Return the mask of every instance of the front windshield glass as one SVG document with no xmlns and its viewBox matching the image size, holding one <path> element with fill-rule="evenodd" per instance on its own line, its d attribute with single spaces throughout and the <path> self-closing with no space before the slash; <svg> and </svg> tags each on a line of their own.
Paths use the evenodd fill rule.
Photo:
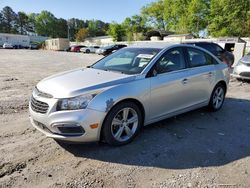
<svg viewBox="0 0 250 188">
<path fill-rule="evenodd" d="M 99 69 L 107 71 L 111 71 L 120 72 L 126 74 L 138 74 L 142 72 L 142 71 L 148 64 L 155 55 L 160 52 L 161 49 L 153 48 L 124 48 L 102 59 L 95 64 L 90 67 L 92 68 Z"/>
<path fill-rule="evenodd" d="M 248 55 L 243 57 L 242 60 L 242 61 L 249 62 L 250 62 L 250 54 Z"/>
</svg>

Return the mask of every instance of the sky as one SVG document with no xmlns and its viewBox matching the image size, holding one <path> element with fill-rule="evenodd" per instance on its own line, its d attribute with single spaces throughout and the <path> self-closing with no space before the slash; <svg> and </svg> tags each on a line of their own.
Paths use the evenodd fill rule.
<svg viewBox="0 0 250 188">
<path fill-rule="evenodd" d="M 141 8 L 146 5 L 157 0 L 0 0 L 0 9 L 6 6 L 10 6 L 15 12 L 22 11 L 29 13 L 38 13 L 43 10 L 47 10 L 54 14 L 56 17 L 61 18 L 67 19 L 72 18 L 77 18 L 86 20 L 87 19 L 98 19 L 106 22 L 110 22 L 114 21 L 120 23 L 127 17 L 129 17 L 139 13 Z"/>
</svg>

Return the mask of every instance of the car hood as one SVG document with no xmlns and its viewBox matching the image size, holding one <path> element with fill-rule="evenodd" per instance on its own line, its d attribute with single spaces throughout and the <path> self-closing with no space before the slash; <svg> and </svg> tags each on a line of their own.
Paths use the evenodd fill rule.
<svg viewBox="0 0 250 188">
<path fill-rule="evenodd" d="M 54 98 L 65 98 L 74 97 L 89 92 L 93 92 L 107 88 L 123 83 L 129 82 L 135 79 L 136 75 L 127 75 L 119 73 L 89 68 L 84 69 L 79 69 L 61 73 L 49 77 L 44 79 L 37 84 L 37 89 L 42 92 L 48 94 L 53 95 Z"/>
</svg>

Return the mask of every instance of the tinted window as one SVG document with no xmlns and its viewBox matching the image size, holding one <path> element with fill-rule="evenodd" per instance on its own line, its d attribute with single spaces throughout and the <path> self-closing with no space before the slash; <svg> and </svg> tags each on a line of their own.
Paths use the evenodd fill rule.
<svg viewBox="0 0 250 188">
<path fill-rule="evenodd" d="M 213 43 L 206 43 L 208 44 L 204 43 L 198 43 L 195 45 L 203 48 L 207 50 L 213 54 L 217 56 L 217 55 L 221 55 L 219 54 L 223 53 L 223 49 L 218 45 Z"/>
<path fill-rule="evenodd" d="M 203 66 L 213 64 L 213 62 L 212 57 L 207 54 L 204 53 L 204 52 L 197 49 L 191 48 L 189 48 L 187 49 L 189 58 L 190 66 L 193 67 Z"/>
<path fill-rule="evenodd" d="M 185 62 L 183 54 L 183 52 L 182 48 L 176 48 L 168 51 L 163 55 L 157 63 L 155 69 L 157 72 L 159 74 L 173 71 L 180 70 L 185 68 Z"/>
<path fill-rule="evenodd" d="M 199 44 L 199 43 L 195 45 L 203 48 L 211 52 L 217 51 L 216 50 L 215 46 L 214 46 L 210 44 L 205 44 L 201 43 Z"/>
</svg>

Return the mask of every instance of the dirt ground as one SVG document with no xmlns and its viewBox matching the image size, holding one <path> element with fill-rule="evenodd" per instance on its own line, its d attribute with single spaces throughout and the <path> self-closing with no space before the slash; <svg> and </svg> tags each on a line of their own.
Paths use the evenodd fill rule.
<svg viewBox="0 0 250 188">
<path fill-rule="evenodd" d="M 93 187 L 112 187 L 116 188 L 153 187 L 203 187 L 250 187 L 250 83 L 232 80 L 223 109 L 215 113 L 211 113 L 201 109 L 159 122 L 145 128 L 139 136 L 131 144 L 121 147 L 111 147 L 105 144 L 98 143 L 75 145 L 59 144 L 53 140 L 47 138 L 31 126 L 28 116 L 28 102 L 32 89 L 38 81 L 45 77 L 58 72 L 88 65 L 100 58 L 98 55 L 43 51 L 15 50 L 0 50 L 0 187 Z"/>
</svg>

